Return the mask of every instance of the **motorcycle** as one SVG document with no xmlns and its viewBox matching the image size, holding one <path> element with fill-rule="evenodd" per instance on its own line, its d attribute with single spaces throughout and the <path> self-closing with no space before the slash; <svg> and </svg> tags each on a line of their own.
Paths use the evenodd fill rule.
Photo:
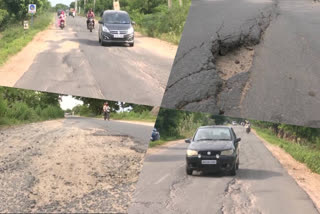
<svg viewBox="0 0 320 214">
<path fill-rule="evenodd" d="M 110 118 L 110 112 L 106 111 L 108 112 L 104 112 L 104 120 L 108 120 L 109 122 Z"/>
<path fill-rule="evenodd" d="M 65 20 L 61 20 L 60 23 L 60 27 L 62 30 L 65 26 Z"/>
<path fill-rule="evenodd" d="M 90 18 L 88 24 L 88 26 L 87 26 L 90 31 L 91 33 L 94 27 L 94 22 L 92 18 Z"/>
<path fill-rule="evenodd" d="M 246 127 L 246 133 L 249 134 L 251 130 L 251 128 L 250 127 Z"/>
</svg>

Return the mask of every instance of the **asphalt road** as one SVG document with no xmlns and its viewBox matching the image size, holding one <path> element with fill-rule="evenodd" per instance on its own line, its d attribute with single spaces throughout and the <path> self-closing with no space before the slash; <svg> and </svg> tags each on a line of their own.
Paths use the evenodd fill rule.
<svg viewBox="0 0 320 214">
<path fill-rule="evenodd" d="M 291 213 L 293 214 L 308 213 L 312 214 L 318 213 L 313 203 L 308 196 L 297 184 L 294 180 L 254 134 L 246 134 L 243 127 L 235 127 L 235 131 L 238 137 L 242 138 L 240 145 L 240 166 L 235 177 L 219 174 L 213 174 L 203 175 L 194 172 L 193 176 L 187 176 L 185 170 L 185 156 L 187 144 L 183 142 L 164 147 L 160 151 L 151 153 L 146 156 L 133 201 L 129 208 L 129 214 L 138 213 L 217 213 L 230 214 L 234 213 L 245 214 Z"/>
<path fill-rule="evenodd" d="M 70 126 L 70 125 L 79 127 L 80 129 L 97 128 L 104 129 L 112 135 L 117 136 L 117 135 L 121 136 L 122 135 L 131 137 L 139 143 L 147 148 L 150 141 L 151 134 L 153 129 L 153 126 L 144 125 L 140 124 L 136 124 L 128 122 L 120 122 L 115 120 L 107 121 L 100 119 L 91 118 L 75 117 L 69 116 L 71 117 L 66 117 L 65 124 L 66 127 Z"/>
<path fill-rule="evenodd" d="M 318 38 L 320 18 L 320 4 L 316 4 L 309 0 L 241 0 L 237 1 L 227 0 L 193 0 L 184 29 L 162 104 L 162 107 L 183 109 L 193 111 L 209 112 L 215 114 L 223 114 L 229 116 L 281 122 L 316 127 L 320 127 L 320 115 L 318 111 L 320 104 L 319 94 L 320 90 L 319 84 L 320 80 L 318 54 L 320 50 L 320 42 Z M 223 80 L 219 74 L 219 70 L 216 65 L 217 58 L 244 46 L 251 46 L 254 50 L 254 56 L 251 68 L 248 72 L 239 73 L 227 80 Z"/>
<path fill-rule="evenodd" d="M 114 45 L 107 47 L 102 47 L 98 42 L 98 26 L 91 34 L 86 28 L 86 19 L 82 17 L 68 18 L 66 28 L 62 30 L 55 28 L 56 37 L 49 42 L 49 49 L 39 53 L 33 63 L 28 70 L 16 83 L 14 87 L 53 92 L 113 100 L 137 103 L 155 106 L 159 106 L 163 95 L 173 61 L 173 56 L 169 56 L 165 53 L 159 54 L 159 47 L 144 44 L 146 38 L 142 36 L 136 36 L 134 48 L 121 45 Z"/>
<path fill-rule="evenodd" d="M 128 123 L 76 117 L 69 117 L 63 120 L 56 120 L 4 128 L 0 128 L 0 213 L 7 213 L 123 213 L 127 212 L 139 175 L 142 166 L 144 154 L 148 146 L 152 126 L 148 126 Z"/>
</svg>

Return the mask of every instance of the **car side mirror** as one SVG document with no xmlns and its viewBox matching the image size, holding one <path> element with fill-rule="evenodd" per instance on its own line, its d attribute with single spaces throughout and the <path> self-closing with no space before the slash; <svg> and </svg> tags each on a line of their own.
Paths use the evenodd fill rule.
<svg viewBox="0 0 320 214">
<path fill-rule="evenodd" d="M 191 140 L 190 139 L 186 139 L 185 142 L 186 143 L 191 143 Z"/>
<path fill-rule="evenodd" d="M 98 21 L 99 24 L 103 24 L 103 21 L 99 20 L 101 21 Z"/>
<path fill-rule="evenodd" d="M 236 141 L 236 142 L 240 142 L 241 140 L 241 138 L 237 138 Z"/>
<path fill-rule="evenodd" d="M 133 25 L 137 24 L 133 21 L 130 23 Z"/>
</svg>

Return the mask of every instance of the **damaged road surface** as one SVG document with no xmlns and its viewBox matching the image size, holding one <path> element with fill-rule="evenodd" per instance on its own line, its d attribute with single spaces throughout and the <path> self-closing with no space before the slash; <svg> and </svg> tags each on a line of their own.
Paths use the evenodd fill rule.
<svg viewBox="0 0 320 214">
<path fill-rule="evenodd" d="M 88 97 L 122 101 L 153 106 L 160 106 L 162 98 L 169 75 L 176 51 L 177 46 L 158 39 L 146 37 L 136 32 L 135 37 L 135 47 L 130 47 L 123 45 L 113 45 L 102 47 L 98 41 L 98 23 L 96 23 L 96 29 L 91 33 L 86 28 L 86 19 L 82 17 L 68 17 L 66 23 L 66 28 L 62 31 L 54 25 L 47 30 L 38 34 L 31 43 L 16 56 L 12 57 L 3 67 L 0 67 L 0 85 L 21 88 L 65 94 L 69 94 Z M 127 95 L 130 90 L 130 96 Z"/>
<path fill-rule="evenodd" d="M 226 0 L 217 1 L 201 0 L 194 0 L 191 5 L 180 44 L 169 79 L 162 104 L 163 107 L 205 112 L 230 116 L 278 122 L 315 127 L 320 127 L 320 116 L 318 112 L 320 105 L 320 61 L 318 60 L 320 52 L 319 28 L 320 18 L 320 4 L 305 0 L 242 0 L 238 1 Z"/>
<path fill-rule="evenodd" d="M 234 127 L 237 136 L 242 138 L 240 145 L 240 166 L 236 176 L 229 176 L 221 174 L 201 174 L 197 172 L 190 176 L 186 176 L 185 163 L 185 159 L 187 144 L 183 141 L 179 141 L 175 144 L 159 147 L 159 150 L 151 152 L 152 148 L 148 150 L 135 192 L 133 198 L 132 203 L 129 207 L 129 214 L 142 213 L 182 213 L 192 213 L 251 214 L 284 213 L 298 214 L 303 213 L 314 214 L 318 214 L 318 212 L 309 196 L 303 191 L 277 160 L 272 155 L 260 140 L 252 133 L 246 135 L 244 127 Z"/>
<path fill-rule="evenodd" d="M 43 122 L 0 129 L 0 213 L 10 213 L 33 212 L 42 213 L 46 212 L 53 213 L 61 212 L 66 213 L 72 212 L 93 213 L 122 213 L 127 211 L 139 174 L 148 144 L 152 126 L 148 126 L 112 121 L 107 122 L 102 120 L 72 117 L 61 120 Z"/>
</svg>

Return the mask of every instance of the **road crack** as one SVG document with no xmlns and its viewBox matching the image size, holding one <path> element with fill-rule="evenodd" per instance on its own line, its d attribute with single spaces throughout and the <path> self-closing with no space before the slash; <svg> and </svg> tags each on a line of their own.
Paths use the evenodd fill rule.
<svg viewBox="0 0 320 214">
<path fill-rule="evenodd" d="M 256 206 L 255 200 L 256 202 L 256 200 L 254 196 L 250 191 L 250 190 L 249 186 L 235 178 L 233 178 L 227 185 L 227 186 L 224 193 L 224 198 L 220 211 L 221 214 L 231 214 L 235 213 L 240 214 L 260 214 L 262 213 Z"/>
<path fill-rule="evenodd" d="M 238 30 L 232 33 L 224 34 L 225 23 L 223 22 L 215 33 L 216 37 L 212 37 L 211 42 L 206 44 L 203 42 L 199 45 L 191 48 L 175 61 L 174 66 L 189 53 L 190 55 L 198 53 L 202 55 L 206 51 L 199 48 L 207 45 L 210 50 L 210 54 L 206 53 L 206 59 L 199 63 L 198 68 L 191 72 L 187 72 L 176 79 L 173 76 L 166 89 L 164 99 L 162 104 L 164 107 L 182 109 L 193 111 L 204 111 L 217 114 L 223 114 L 228 111 L 239 110 L 242 101 L 250 87 L 248 83 L 250 79 L 251 69 L 254 57 L 254 47 L 260 43 L 266 30 L 270 25 L 271 21 L 277 16 L 277 1 L 275 1 L 272 6 L 259 13 L 258 16 L 247 20 L 244 24 L 240 26 Z M 221 60 L 228 57 L 231 59 L 231 63 L 226 60 L 222 63 Z M 221 63 L 224 66 L 232 66 L 228 68 L 221 68 Z M 234 58 L 241 56 L 241 60 L 233 60 Z M 197 106 L 200 102 L 204 107 Z M 179 69 L 184 69 L 180 65 Z"/>
</svg>

